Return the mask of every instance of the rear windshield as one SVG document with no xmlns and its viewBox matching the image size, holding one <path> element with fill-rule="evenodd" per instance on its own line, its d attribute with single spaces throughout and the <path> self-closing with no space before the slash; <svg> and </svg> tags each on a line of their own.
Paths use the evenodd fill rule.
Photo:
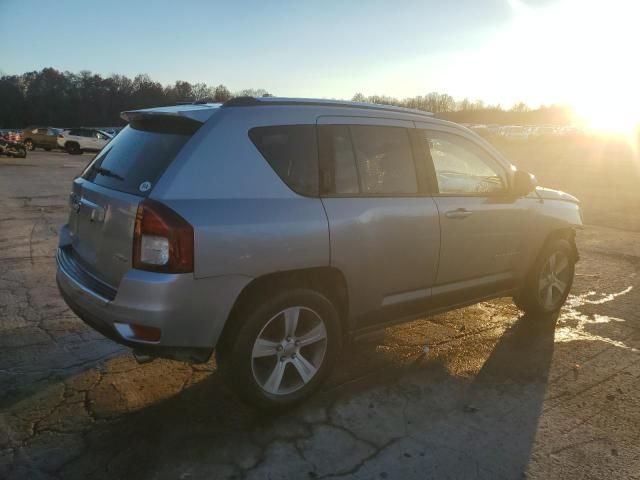
<svg viewBox="0 0 640 480">
<path fill-rule="evenodd" d="M 166 119 L 149 119 L 134 122 L 126 127 L 104 147 L 83 172 L 82 178 L 103 187 L 141 196 L 148 194 L 179 152 L 199 127 L 201 123 L 186 120 Z"/>
</svg>

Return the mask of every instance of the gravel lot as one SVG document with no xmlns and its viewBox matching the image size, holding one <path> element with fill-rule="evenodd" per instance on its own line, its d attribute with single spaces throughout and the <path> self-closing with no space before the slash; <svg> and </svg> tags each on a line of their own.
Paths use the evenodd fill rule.
<svg viewBox="0 0 640 480">
<path fill-rule="evenodd" d="M 381 340 L 348 348 L 339 367 L 321 393 L 295 411 L 279 416 L 264 416 L 241 404 L 221 383 L 214 364 L 190 365 L 161 360 L 138 366 L 129 351 L 97 335 L 68 310 L 56 291 L 54 254 L 59 226 L 65 222 L 70 181 L 91 157 L 37 151 L 24 160 L 0 158 L 0 478 L 41 479 L 131 478 L 142 479 L 258 479 L 342 477 L 363 479 L 488 478 L 640 478 L 640 280 L 640 234 L 633 230 L 639 218 L 637 200 L 614 214 L 626 217 L 625 230 L 591 224 L 578 236 L 581 256 L 573 291 L 559 318 L 550 321 L 523 317 L 507 298 L 388 329 Z M 603 217 L 602 202 L 588 198 L 587 221 Z"/>
</svg>

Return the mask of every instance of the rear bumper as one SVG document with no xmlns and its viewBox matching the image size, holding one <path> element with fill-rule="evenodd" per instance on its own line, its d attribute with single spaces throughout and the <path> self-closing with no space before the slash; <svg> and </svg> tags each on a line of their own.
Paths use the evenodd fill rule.
<svg viewBox="0 0 640 480">
<path fill-rule="evenodd" d="M 107 337 L 122 344 L 146 351 L 156 350 L 160 354 L 168 349 L 214 349 L 231 309 L 238 295 L 250 279 L 242 276 L 229 276 L 195 279 L 192 274 L 164 274 L 131 269 L 123 277 L 117 290 L 102 289 L 90 278 L 96 279 L 75 264 L 69 254 L 69 247 L 59 248 L 56 256 L 57 268 L 56 280 L 61 294 L 68 306 L 86 323 Z M 157 342 L 145 342 L 127 335 L 127 328 L 117 328 L 126 325 L 133 324 L 161 329 L 161 339 Z"/>
</svg>

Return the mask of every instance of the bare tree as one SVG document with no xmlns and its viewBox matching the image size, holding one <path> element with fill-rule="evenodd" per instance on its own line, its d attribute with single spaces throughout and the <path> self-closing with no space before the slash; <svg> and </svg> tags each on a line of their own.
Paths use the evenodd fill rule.
<svg viewBox="0 0 640 480">
<path fill-rule="evenodd" d="M 515 104 L 514 105 L 511 109 L 512 112 L 517 112 L 519 113 L 526 112 L 530 111 L 530 108 L 523 102 L 519 102 Z"/>
<path fill-rule="evenodd" d="M 215 95 L 213 89 L 204 83 L 197 83 L 192 86 L 192 93 L 194 101 L 212 101 Z"/>
<path fill-rule="evenodd" d="M 220 102 L 222 103 L 227 101 L 232 98 L 232 97 L 231 93 L 227 87 L 221 84 L 216 87 L 214 93 L 214 98 L 216 102 Z"/>
</svg>

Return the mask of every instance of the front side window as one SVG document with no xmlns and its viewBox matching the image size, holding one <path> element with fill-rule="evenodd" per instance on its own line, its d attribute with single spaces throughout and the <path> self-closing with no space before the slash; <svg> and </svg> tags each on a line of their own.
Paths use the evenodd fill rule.
<svg viewBox="0 0 640 480">
<path fill-rule="evenodd" d="M 320 126 L 320 151 L 322 158 L 321 162 L 323 170 L 323 192 L 331 194 L 392 195 L 416 194 L 418 190 L 417 181 L 413 157 L 407 129 L 396 127 L 354 125 Z"/>
<path fill-rule="evenodd" d="M 281 125 L 279 126 L 256 127 L 249 130 L 249 137 L 258 150 L 282 180 L 295 192 L 304 195 L 314 196 L 318 194 L 318 161 L 316 131 L 315 125 Z"/>
<path fill-rule="evenodd" d="M 465 138 L 452 134 L 441 132 L 432 131 L 426 133 L 428 144 L 436 175 L 439 193 L 444 194 L 489 194 L 503 192 L 506 188 L 506 181 L 504 172 L 496 160 L 481 148 Z"/>
</svg>

